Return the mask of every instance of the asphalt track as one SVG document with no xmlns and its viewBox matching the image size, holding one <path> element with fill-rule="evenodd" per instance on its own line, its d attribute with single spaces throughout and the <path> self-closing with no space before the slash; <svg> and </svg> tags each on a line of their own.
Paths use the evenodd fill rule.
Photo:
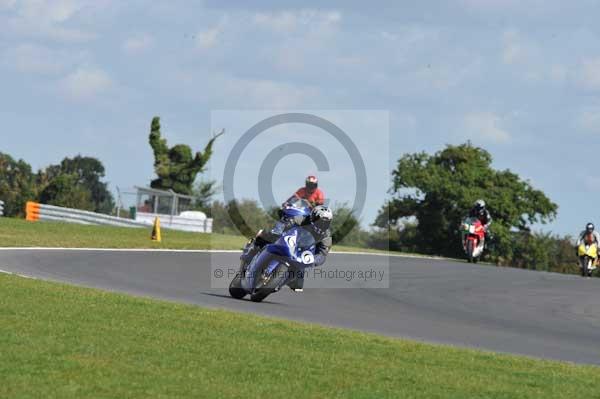
<svg viewBox="0 0 600 399">
<path fill-rule="evenodd" d="M 584 363 L 600 364 L 600 279 L 585 279 L 581 277 L 494 267 L 442 260 L 363 255 L 331 254 L 325 267 L 332 270 L 354 264 L 381 266 L 390 265 L 389 289 L 360 288 L 359 282 L 354 289 L 331 289 L 311 288 L 309 281 L 301 295 L 286 289 L 269 297 L 265 302 L 259 304 L 230 298 L 226 289 L 211 289 L 211 265 L 231 265 L 237 265 L 238 253 L 224 253 L 30 250 L 0 250 L 0 269 L 28 276 L 212 307 L 223 308 L 378 333 L 396 337 L 405 337 L 425 341 Z"/>
</svg>

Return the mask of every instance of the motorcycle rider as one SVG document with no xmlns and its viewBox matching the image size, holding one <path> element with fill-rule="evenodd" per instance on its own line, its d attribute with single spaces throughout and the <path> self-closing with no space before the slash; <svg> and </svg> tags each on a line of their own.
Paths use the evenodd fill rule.
<svg viewBox="0 0 600 399">
<path fill-rule="evenodd" d="M 491 215 L 487 209 L 485 201 L 479 198 L 474 204 L 469 213 L 469 217 L 473 217 L 479 219 L 483 226 L 485 234 L 485 243 L 487 243 L 490 238 L 489 227 L 492 223 L 492 219 Z"/>
<path fill-rule="evenodd" d="M 309 201 L 313 207 L 319 205 L 324 205 L 325 201 L 325 196 L 323 191 L 318 188 L 318 180 L 316 176 L 311 175 L 306 178 L 304 187 L 299 188 L 291 198 L 295 197 Z"/>
<path fill-rule="evenodd" d="M 585 230 L 580 233 L 577 243 L 577 247 L 585 243 L 592 244 L 594 243 L 600 247 L 600 233 L 597 232 L 593 223 L 590 222 L 586 224 Z M 587 237 L 591 236 L 592 242 L 587 242 Z"/>
<path fill-rule="evenodd" d="M 291 220 L 287 220 L 283 231 L 295 225 L 301 226 L 312 235 L 316 243 L 315 256 L 313 266 L 320 266 L 324 264 L 327 256 L 332 245 L 332 239 L 330 229 L 333 213 L 329 208 L 323 205 L 320 205 L 313 208 L 310 215 L 304 218 L 297 217 Z M 279 236 L 272 232 L 266 233 L 262 230 L 245 247 L 241 257 L 243 267 L 266 245 L 275 242 Z M 296 277 L 287 284 L 295 292 L 303 292 L 304 277 L 303 273 L 298 271 L 292 271 Z"/>
</svg>

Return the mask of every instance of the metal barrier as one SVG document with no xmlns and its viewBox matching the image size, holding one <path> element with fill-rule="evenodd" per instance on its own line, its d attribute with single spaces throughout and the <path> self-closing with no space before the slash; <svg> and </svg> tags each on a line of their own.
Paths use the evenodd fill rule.
<svg viewBox="0 0 600 399">
<path fill-rule="evenodd" d="M 4 208 L 4 203 L 1 199 L 0 201 L 0 216 L 3 216 Z"/>
<path fill-rule="evenodd" d="M 73 223 L 86 224 L 109 225 L 125 227 L 146 227 L 146 224 L 137 222 L 133 220 L 116 217 L 87 211 L 31 202 L 27 202 L 26 207 L 26 220 L 32 221 L 45 220 L 60 221 Z"/>
<path fill-rule="evenodd" d="M 136 212 L 136 221 L 151 225 L 157 216 L 161 219 L 161 227 L 183 231 L 212 233 L 212 225 L 213 219 L 209 218 L 202 219 L 188 218 L 180 216 L 161 215 L 152 213 Z"/>
<path fill-rule="evenodd" d="M 209 222 L 203 222 L 202 226 L 188 223 L 183 223 L 179 220 L 174 221 L 168 216 L 154 215 L 150 218 L 142 220 L 135 220 L 122 218 L 81 210 L 31 202 L 27 202 L 26 207 L 26 220 L 31 221 L 45 220 L 84 224 L 107 225 L 126 227 L 147 227 L 152 225 L 156 216 L 160 218 L 162 227 L 175 230 L 203 232 L 211 233 L 212 229 L 212 218 Z"/>
</svg>

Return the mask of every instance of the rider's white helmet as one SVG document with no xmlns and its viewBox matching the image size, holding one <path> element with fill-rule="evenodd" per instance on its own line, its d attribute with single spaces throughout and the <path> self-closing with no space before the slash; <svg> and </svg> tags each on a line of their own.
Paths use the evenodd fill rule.
<svg viewBox="0 0 600 399">
<path fill-rule="evenodd" d="M 320 205 L 313 208 L 311 212 L 310 220 L 313 225 L 318 229 L 322 231 L 326 230 L 330 227 L 333 216 L 333 212 L 328 207 L 323 205 Z"/>
</svg>

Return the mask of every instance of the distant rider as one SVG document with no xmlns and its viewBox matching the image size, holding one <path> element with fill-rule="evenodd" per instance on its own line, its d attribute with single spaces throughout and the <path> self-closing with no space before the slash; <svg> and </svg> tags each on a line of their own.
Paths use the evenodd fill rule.
<svg viewBox="0 0 600 399">
<path fill-rule="evenodd" d="M 302 221 L 297 218 L 285 221 L 286 224 L 282 231 L 284 231 L 296 225 L 303 227 L 307 231 L 311 233 L 316 243 L 315 258 L 313 266 L 320 266 L 324 264 L 327 256 L 332 245 L 332 239 L 330 229 L 331 222 L 333 217 L 332 211 L 327 206 L 319 205 L 312 209 L 311 214 Z M 241 260 L 244 265 L 251 261 L 254 256 L 266 245 L 274 242 L 280 237 L 270 232 L 266 232 L 261 230 L 254 239 L 249 242 L 244 249 Z M 296 292 L 303 292 L 304 279 L 303 275 L 298 274 L 297 278 L 289 282 L 288 286 Z"/>
<path fill-rule="evenodd" d="M 473 207 L 469 213 L 469 217 L 473 217 L 478 219 L 482 223 L 485 233 L 485 240 L 487 243 L 489 236 L 489 227 L 492 222 L 492 218 L 488 210 L 487 211 L 485 200 L 480 199 L 475 202 Z"/>
<path fill-rule="evenodd" d="M 325 196 L 322 190 L 318 188 L 318 180 L 316 176 L 311 175 L 306 178 L 305 182 L 305 186 L 297 190 L 293 196 L 298 198 L 307 200 L 313 207 L 317 205 L 324 205 L 325 201 Z"/>
<path fill-rule="evenodd" d="M 577 247 L 583 244 L 592 244 L 594 243 L 600 247 L 600 235 L 595 229 L 594 224 L 590 222 L 586 225 L 585 230 L 581 232 L 577 242 Z M 590 237 L 593 241 L 589 242 L 588 237 Z"/>
</svg>

